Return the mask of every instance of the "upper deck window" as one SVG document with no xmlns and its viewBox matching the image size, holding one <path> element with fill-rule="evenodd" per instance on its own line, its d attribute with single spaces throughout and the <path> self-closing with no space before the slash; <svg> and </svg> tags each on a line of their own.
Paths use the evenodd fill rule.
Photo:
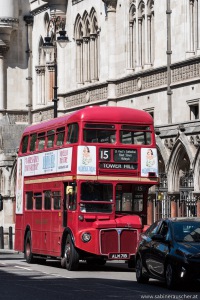
<svg viewBox="0 0 200 300">
<path fill-rule="evenodd" d="M 76 143 L 78 142 L 78 138 L 79 128 L 77 123 L 72 123 L 74 124 L 70 124 L 69 123 L 68 128 L 67 143 Z"/>
<path fill-rule="evenodd" d="M 111 124 L 85 124 L 85 127 L 83 131 L 83 140 L 88 143 L 112 143 L 112 144 L 116 142 L 116 133 L 115 126 Z"/>
<path fill-rule="evenodd" d="M 151 143 L 151 134 L 150 127 L 148 126 L 139 126 L 127 125 L 123 125 L 121 126 L 120 135 L 120 142 L 123 144 L 127 144 L 146 145 L 150 145 Z"/>
<path fill-rule="evenodd" d="M 38 150 L 43 150 L 45 146 L 45 132 L 41 132 L 43 133 L 39 133 L 38 136 Z"/>
<path fill-rule="evenodd" d="M 26 153 L 28 148 L 28 144 L 29 136 L 24 136 L 22 142 L 22 148 L 21 149 L 22 153 Z"/>
<path fill-rule="evenodd" d="M 65 127 L 60 127 L 62 128 L 57 128 L 56 132 L 57 136 L 56 143 L 57 146 L 62 146 L 64 142 L 65 131 Z"/>
<path fill-rule="evenodd" d="M 36 133 L 31 135 L 30 146 L 30 150 L 31 152 L 36 150 L 36 144 L 37 138 L 37 134 Z"/>
<path fill-rule="evenodd" d="M 54 130 L 51 130 L 47 131 L 47 148 L 50 148 L 54 146 L 54 142 L 55 132 Z"/>
</svg>

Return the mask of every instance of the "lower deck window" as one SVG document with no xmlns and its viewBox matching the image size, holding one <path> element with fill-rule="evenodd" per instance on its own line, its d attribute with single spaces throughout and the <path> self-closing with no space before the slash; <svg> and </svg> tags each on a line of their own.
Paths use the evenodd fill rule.
<svg viewBox="0 0 200 300">
<path fill-rule="evenodd" d="M 35 204 L 35 209 L 37 210 L 41 210 L 42 208 L 42 193 L 36 193 L 34 194 Z"/>
<path fill-rule="evenodd" d="M 33 208 L 33 192 L 27 192 L 26 195 L 26 209 L 28 210 L 32 210 Z"/>
<path fill-rule="evenodd" d="M 58 210 L 61 209 L 61 195 L 60 191 L 56 191 L 52 193 L 53 201 L 54 205 L 53 203 L 54 207 L 54 210 Z"/>
</svg>

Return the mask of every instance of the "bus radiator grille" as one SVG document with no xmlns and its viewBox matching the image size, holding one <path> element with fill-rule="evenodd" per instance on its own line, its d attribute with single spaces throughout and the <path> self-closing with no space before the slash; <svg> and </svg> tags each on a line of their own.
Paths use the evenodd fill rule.
<svg viewBox="0 0 200 300">
<path fill-rule="evenodd" d="M 137 243 L 137 231 L 133 229 L 117 228 L 115 229 L 109 229 L 101 230 L 100 233 L 100 250 L 102 255 L 107 255 L 110 253 L 126 253 L 135 254 Z"/>
</svg>

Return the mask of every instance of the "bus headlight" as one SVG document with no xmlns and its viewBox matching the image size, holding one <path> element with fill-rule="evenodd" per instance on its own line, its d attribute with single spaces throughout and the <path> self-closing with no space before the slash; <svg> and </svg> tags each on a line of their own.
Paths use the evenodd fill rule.
<svg viewBox="0 0 200 300">
<path fill-rule="evenodd" d="M 86 243 L 90 241 L 91 239 L 91 234 L 87 232 L 85 233 L 83 233 L 82 236 L 82 241 Z"/>
</svg>

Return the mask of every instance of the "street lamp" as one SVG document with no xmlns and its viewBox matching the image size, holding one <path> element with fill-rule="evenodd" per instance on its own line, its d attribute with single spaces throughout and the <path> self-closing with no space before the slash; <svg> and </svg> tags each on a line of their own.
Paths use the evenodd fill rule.
<svg viewBox="0 0 200 300">
<path fill-rule="evenodd" d="M 53 89 L 54 93 L 53 95 L 54 109 L 54 118 L 58 117 L 57 116 L 57 110 L 58 102 L 59 100 L 57 96 L 57 92 L 58 88 L 57 83 L 57 43 L 61 46 L 60 47 L 64 48 L 69 41 L 68 35 L 67 37 L 66 35 L 66 31 L 64 30 L 65 22 L 64 24 L 64 19 L 59 16 L 55 17 L 52 17 L 49 22 L 48 25 L 47 31 L 47 35 L 44 39 L 45 41 L 43 44 L 43 49 L 46 53 L 51 54 L 54 50 L 54 58 L 53 62 L 54 68 L 54 85 Z M 59 35 L 57 38 L 57 33 L 59 33 Z"/>
</svg>

